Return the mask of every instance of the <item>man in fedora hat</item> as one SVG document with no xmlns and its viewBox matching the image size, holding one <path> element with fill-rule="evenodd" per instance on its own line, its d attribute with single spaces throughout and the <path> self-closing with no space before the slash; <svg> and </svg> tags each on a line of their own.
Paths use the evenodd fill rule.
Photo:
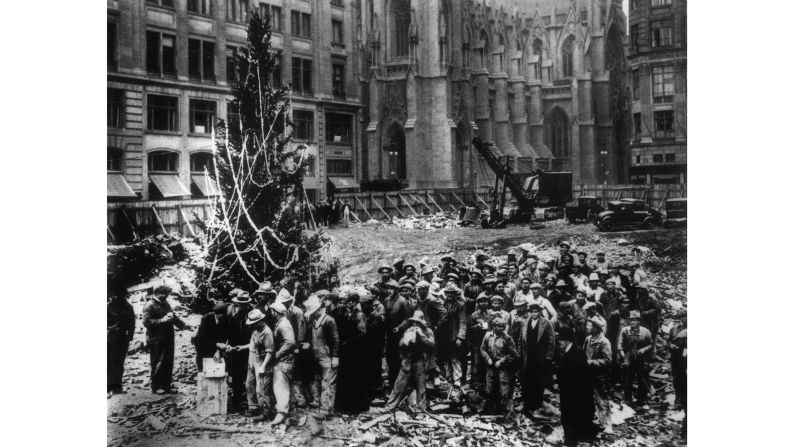
<svg viewBox="0 0 794 447">
<path fill-rule="evenodd" d="M 277 294 L 270 281 L 264 281 L 252 295 L 256 308 L 261 310 L 266 316 L 268 308 L 275 300 Z"/>
<path fill-rule="evenodd" d="M 227 369 L 231 382 L 232 395 L 231 402 L 232 411 L 241 411 L 246 402 L 246 391 L 245 384 L 247 376 L 249 355 L 247 351 L 250 343 L 252 328 L 246 324 L 248 314 L 253 308 L 249 292 L 241 291 L 232 299 L 227 311 L 227 317 L 230 323 L 230 329 L 228 341 Z"/>
<path fill-rule="evenodd" d="M 327 413 L 333 411 L 335 397 L 337 374 L 339 363 L 339 348 L 340 342 L 337 324 L 334 318 L 327 314 L 327 310 L 325 306 L 316 295 L 311 295 L 304 303 L 311 333 L 311 344 L 315 362 L 314 375 L 311 390 L 314 401 L 319 403 L 321 410 Z"/>
<path fill-rule="evenodd" d="M 448 317 L 440 323 L 438 330 L 437 348 L 438 352 L 438 363 L 442 373 L 450 383 L 459 384 L 462 377 L 461 362 L 465 355 L 466 327 L 467 319 L 465 313 L 465 307 L 460 298 L 462 291 L 454 285 L 448 285 L 443 291 L 445 297 L 444 306 Z"/>
<path fill-rule="evenodd" d="M 174 328 L 182 330 L 187 328 L 186 324 L 174 314 L 167 299 L 171 292 L 171 288 L 165 285 L 159 285 L 153 291 L 153 295 L 143 309 L 143 324 L 146 329 L 146 342 L 150 353 L 151 373 L 151 389 L 155 394 L 176 393 L 176 390 L 172 388 L 172 379 L 175 345 L 175 337 Z"/>
<path fill-rule="evenodd" d="M 226 315 L 228 307 L 226 303 L 218 303 L 213 306 L 213 311 L 204 315 L 201 320 L 197 330 L 196 334 L 193 338 L 193 343 L 196 349 L 196 362 L 199 373 L 203 370 L 203 359 L 211 357 L 220 362 L 221 356 L 227 351 L 229 337 L 232 329 L 231 324 Z"/>
<path fill-rule="evenodd" d="M 612 348 L 608 339 L 604 336 L 605 322 L 602 318 L 589 317 L 586 326 L 587 335 L 584 345 L 584 349 L 587 359 L 587 368 L 595 390 L 596 417 L 604 432 L 611 433 L 611 405 L 607 393 L 607 380 L 612 360 Z"/>
<path fill-rule="evenodd" d="M 528 415 L 532 414 L 542 406 L 544 389 L 550 382 L 552 360 L 555 348 L 555 332 L 552 325 L 541 313 L 541 304 L 531 301 L 528 307 L 530 316 L 522 332 L 522 345 L 524 352 L 520 377 L 521 377 L 522 398 L 524 403 L 523 412 Z"/>
<path fill-rule="evenodd" d="M 423 312 L 417 309 L 408 320 L 409 326 L 401 336 L 398 347 L 400 355 L 400 369 L 384 411 L 394 411 L 399 405 L 412 392 L 411 385 L 416 389 L 416 404 L 420 411 L 426 411 L 426 366 L 428 356 L 432 354 L 435 343 L 433 331 L 427 325 Z"/>
<path fill-rule="evenodd" d="M 412 262 L 408 262 L 403 265 L 403 269 L 404 275 L 400 278 L 398 282 L 401 283 L 409 279 L 417 283 L 418 279 L 416 273 L 416 269 Z"/>
<path fill-rule="evenodd" d="M 393 270 L 391 274 L 391 278 L 397 282 L 404 274 L 403 270 L 403 266 L 405 262 L 405 260 L 401 258 L 397 258 L 393 264 Z"/>
<path fill-rule="evenodd" d="M 266 315 L 259 309 L 253 309 L 248 313 L 246 323 L 252 330 L 248 353 L 249 358 L 246 382 L 247 406 L 246 416 L 258 416 L 258 420 L 264 421 L 269 417 L 269 412 L 273 410 L 273 405 L 270 399 L 273 382 L 273 357 L 275 350 L 274 335 L 266 323 Z"/>
<path fill-rule="evenodd" d="M 274 334 L 274 360 L 275 364 L 273 370 L 273 391 L 276 402 L 275 409 L 277 413 L 271 424 L 276 425 L 284 421 L 285 415 L 289 412 L 290 404 L 290 392 L 294 366 L 296 341 L 292 325 L 288 319 L 286 307 L 278 300 L 270 307 L 276 318 L 276 322 Z"/>
<path fill-rule="evenodd" d="M 469 349 L 472 359 L 470 385 L 477 391 L 481 391 L 485 388 L 486 369 L 486 365 L 480 351 L 485 334 L 490 330 L 490 323 L 492 320 L 492 313 L 490 305 L 490 297 L 483 292 L 476 299 L 477 309 L 469 315 L 468 320 L 467 340 Z"/>
<path fill-rule="evenodd" d="M 640 312 L 632 310 L 629 317 L 629 326 L 622 329 L 619 335 L 617 345 L 618 357 L 621 362 L 622 374 L 622 382 L 624 394 L 624 401 L 628 404 L 632 404 L 633 394 L 633 384 L 636 378 L 638 385 L 636 396 L 639 405 L 644 405 L 649 389 L 649 364 L 653 354 L 653 341 L 650 331 L 640 325 L 641 317 Z"/>
<path fill-rule="evenodd" d="M 378 292 L 378 296 L 383 296 L 384 290 L 389 281 L 393 279 L 392 278 L 393 268 L 386 264 L 382 264 L 378 269 L 377 272 L 380 276 L 380 280 L 373 284 L 373 286 Z"/>
<path fill-rule="evenodd" d="M 293 404 L 297 408 L 301 408 L 306 406 L 307 400 L 311 398 L 310 386 L 313 376 L 310 371 L 312 362 L 310 350 L 310 345 L 306 328 L 306 318 L 301 308 L 294 305 L 294 297 L 288 292 L 286 288 L 282 288 L 279 292 L 276 298 L 276 303 L 282 304 L 286 310 L 286 317 L 292 327 L 295 340 L 294 354 L 295 354 L 293 371 L 292 377 L 290 398 Z"/>
<path fill-rule="evenodd" d="M 560 304 L 571 300 L 571 296 L 567 289 L 569 289 L 568 285 L 564 280 L 560 279 L 554 283 L 554 289 L 548 292 L 546 299 L 550 302 L 552 306 L 555 310 L 559 310 Z"/>
<path fill-rule="evenodd" d="M 484 337 L 481 344 L 480 353 L 487 367 L 485 393 L 492 406 L 498 408 L 498 411 L 508 417 L 512 416 L 513 408 L 514 369 L 518 354 L 515 342 L 507 332 L 508 322 L 504 317 L 499 316 L 491 322 L 492 328 Z"/>
<path fill-rule="evenodd" d="M 432 282 L 435 275 L 435 271 L 432 266 L 428 265 L 425 265 L 421 270 L 421 275 L 422 279 L 429 283 L 431 283 Z"/>
<path fill-rule="evenodd" d="M 388 368 L 388 373 L 389 387 L 393 386 L 399 372 L 400 362 L 399 342 L 402 335 L 403 323 L 412 316 L 413 310 L 412 305 L 407 297 L 413 286 L 404 283 L 402 286 L 397 286 L 397 290 L 402 290 L 402 292 L 392 296 L 384 303 L 386 320 L 386 360 Z"/>
<path fill-rule="evenodd" d="M 459 288 L 460 286 L 460 278 L 458 274 L 454 272 L 450 272 L 445 275 L 445 277 L 447 281 L 446 285 L 452 285 L 455 287 Z"/>
</svg>

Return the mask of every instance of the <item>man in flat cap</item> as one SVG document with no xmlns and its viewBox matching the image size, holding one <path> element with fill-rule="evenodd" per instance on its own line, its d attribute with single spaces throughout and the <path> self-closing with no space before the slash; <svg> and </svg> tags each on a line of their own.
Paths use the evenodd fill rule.
<svg viewBox="0 0 794 447">
<path fill-rule="evenodd" d="M 228 348 L 228 342 L 231 331 L 231 324 L 226 316 L 227 310 L 227 304 L 223 303 L 216 303 L 213 308 L 213 311 L 204 315 L 200 322 L 196 333 L 193 339 L 193 343 L 196 349 L 196 363 L 199 372 L 203 371 L 203 359 L 213 357 L 218 363 Z"/>
<path fill-rule="evenodd" d="M 616 279 L 609 277 L 606 282 L 606 289 L 600 296 L 600 301 L 603 306 L 606 318 L 620 308 L 621 302 L 625 295 L 617 289 Z"/>
<path fill-rule="evenodd" d="M 627 296 L 622 296 L 620 303 L 620 307 L 607 316 L 606 335 L 613 349 L 613 359 L 616 359 L 613 363 L 613 378 L 618 383 L 621 379 L 621 365 L 619 361 L 618 344 L 619 336 L 623 329 L 630 327 L 631 305 L 631 301 Z"/>
<path fill-rule="evenodd" d="M 621 330 L 618 338 L 617 347 L 622 370 L 622 381 L 625 403 L 631 404 L 633 399 L 633 385 L 636 379 L 638 388 L 636 395 L 638 405 L 643 406 L 647 398 L 649 387 L 649 363 L 652 358 L 654 346 L 650 331 L 640 325 L 641 317 L 639 311 L 631 311 L 629 319 L 630 325 Z"/>
<path fill-rule="evenodd" d="M 276 298 L 276 303 L 282 304 L 286 310 L 286 317 L 292 328 L 295 339 L 293 368 L 292 374 L 290 398 L 293 405 L 297 408 L 301 408 L 307 406 L 307 400 L 311 398 L 311 393 L 310 388 L 313 375 L 310 370 L 312 363 L 310 348 L 310 342 L 308 335 L 306 318 L 301 308 L 294 305 L 295 298 L 286 288 L 282 288 L 279 292 Z"/>
<path fill-rule="evenodd" d="M 588 277 L 593 270 L 589 264 L 587 259 L 588 255 L 585 251 L 580 251 L 577 253 L 578 259 L 578 263 L 580 266 L 581 272 Z"/>
<path fill-rule="evenodd" d="M 587 319 L 586 328 L 588 335 L 585 340 L 584 349 L 587 359 L 587 366 L 595 391 L 596 416 L 602 429 L 607 433 L 611 433 L 611 406 L 607 392 L 607 382 L 612 360 L 612 348 L 608 339 L 604 336 L 605 322 L 602 318 L 591 317 Z"/>
<path fill-rule="evenodd" d="M 274 408 L 270 396 L 273 390 L 273 358 L 275 350 L 275 346 L 273 333 L 266 323 L 266 315 L 259 309 L 253 309 L 247 316 L 247 324 L 252 327 L 252 332 L 248 351 L 249 357 L 246 384 L 246 389 L 248 406 L 246 415 L 253 416 L 258 415 L 257 421 L 263 421 L 269 418 L 271 412 Z"/>
<path fill-rule="evenodd" d="M 555 261 L 555 266 L 557 270 L 563 278 L 567 278 L 572 272 L 572 267 L 575 261 L 573 256 L 570 252 L 570 243 L 566 241 L 562 241 L 559 245 L 560 249 L 559 254 Z"/>
<path fill-rule="evenodd" d="M 538 304 L 542 310 L 546 319 L 553 323 L 557 317 L 557 312 L 549 301 L 541 295 L 541 285 L 537 283 L 532 283 L 530 287 L 531 296 L 526 299 L 530 307 L 534 304 Z"/>
<path fill-rule="evenodd" d="M 498 318 L 503 318 L 509 324 L 510 313 L 504 309 L 505 299 L 502 295 L 498 294 L 494 294 L 490 299 L 491 311 L 491 320 Z"/>
<path fill-rule="evenodd" d="M 172 376 L 174 359 L 175 341 L 174 328 L 183 330 L 188 326 L 173 313 L 167 298 L 171 293 L 171 288 L 165 285 L 160 285 L 154 289 L 153 294 L 143 309 L 143 324 L 146 329 L 146 340 L 150 355 L 151 371 L 151 386 L 152 392 L 157 394 L 176 393 L 176 391 L 172 386 Z"/>
<path fill-rule="evenodd" d="M 449 285 L 443 290 L 445 298 L 444 305 L 447 315 L 446 320 L 442 321 L 438 328 L 438 339 L 436 340 L 438 353 L 438 364 L 442 373 L 450 383 L 459 385 L 462 378 L 461 361 L 465 359 L 464 345 L 466 340 L 466 333 L 467 319 L 464 306 L 460 299 L 462 292 L 459 288 L 453 285 Z"/>
<path fill-rule="evenodd" d="M 498 317 L 492 321 L 493 328 L 485 336 L 481 344 L 480 353 L 487 367 L 485 393 L 492 407 L 496 407 L 500 413 L 509 418 L 513 413 L 513 404 L 514 372 L 515 364 L 518 358 L 518 354 L 514 340 L 506 331 L 509 323 L 502 317 Z"/>
<path fill-rule="evenodd" d="M 408 320 L 408 326 L 399 340 L 400 368 L 392 391 L 389 397 L 384 411 L 394 411 L 402 401 L 406 399 L 415 387 L 417 397 L 416 400 L 417 410 L 426 411 L 426 367 L 428 358 L 432 353 L 435 343 L 433 331 L 428 327 L 422 311 L 416 310 Z"/>
<path fill-rule="evenodd" d="M 412 286 L 404 284 L 401 286 L 397 286 L 398 290 L 402 290 L 402 292 L 392 296 L 384 303 L 386 320 L 386 360 L 388 368 L 388 376 L 389 386 L 392 388 L 399 372 L 400 364 L 399 342 L 402 335 L 403 323 L 411 317 L 413 312 L 412 306 L 406 295 L 408 295 L 408 290 L 412 290 Z M 392 283 L 391 287 L 395 287 Z"/>
<path fill-rule="evenodd" d="M 333 412 L 339 363 L 340 339 L 336 320 L 328 314 L 325 305 L 328 301 L 321 302 L 319 297 L 311 295 L 304 303 L 310 334 L 311 345 L 314 363 L 311 391 L 314 402 L 318 403 L 321 410 L 326 414 Z"/>
<path fill-rule="evenodd" d="M 373 284 L 374 289 L 377 290 L 379 296 L 383 296 L 384 289 L 388 283 L 392 278 L 393 268 L 385 264 L 383 264 L 378 268 L 377 272 L 380 276 L 380 280 Z"/>
<path fill-rule="evenodd" d="M 481 391 L 485 387 L 486 365 L 480 351 L 485 334 L 490 330 L 490 323 L 492 319 L 492 312 L 490 308 L 490 299 L 488 295 L 483 292 L 476 299 L 477 309 L 469 315 L 467 327 L 467 340 L 472 359 L 471 374 L 471 380 L 470 384 L 475 391 Z"/>
<path fill-rule="evenodd" d="M 478 296 L 483 292 L 484 288 L 482 284 L 483 277 L 481 272 L 475 268 L 470 273 L 470 282 L 463 287 L 464 292 L 466 315 L 471 315 L 477 306 L 476 303 Z"/>
<path fill-rule="evenodd" d="M 545 387 L 550 384 L 552 360 L 555 348 L 555 332 L 552 325 L 541 313 L 541 305 L 532 301 L 529 305 L 529 312 L 530 316 L 523 330 L 521 344 L 524 350 L 523 361 L 520 376 L 521 380 L 522 398 L 524 403 L 523 410 L 525 414 L 530 415 L 542 407 L 543 401 L 543 395 Z"/>
</svg>

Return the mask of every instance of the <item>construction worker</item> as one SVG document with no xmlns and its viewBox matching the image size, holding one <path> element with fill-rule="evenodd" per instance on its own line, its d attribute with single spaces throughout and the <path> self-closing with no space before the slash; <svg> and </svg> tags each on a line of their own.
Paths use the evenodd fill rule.
<svg viewBox="0 0 794 447">
<path fill-rule="evenodd" d="M 449 285 L 443 291 L 445 298 L 444 305 L 447 315 L 446 320 L 442 321 L 438 328 L 437 350 L 438 354 L 438 364 L 442 373 L 451 384 L 459 385 L 462 378 L 461 361 L 465 359 L 464 355 L 466 336 L 466 318 L 464 305 L 459 298 L 462 294 L 461 290 L 453 285 Z"/>
<path fill-rule="evenodd" d="M 491 312 L 491 321 L 499 317 L 504 318 L 507 324 L 509 325 L 510 313 L 503 309 L 505 298 L 499 294 L 495 294 L 490 298 Z"/>
<path fill-rule="evenodd" d="M 527 298 L 528 305 L 537 304 L 542 310 L 545 319 L 546 319 L 553 323 L 557 317 L 557 312 L 549 301 L 541 295 L 541 285 L 537 283 L 532 283 L 530 287 L 531 296 Z"/>
<path fill-rule="evenodd" d="M 334 318 L 328 315 L 325 305 L 328 301 L 323 302 L 315 295 L 311 295 L 304 303 L 310 333 L 311 347 L 315 362 L 313 370 L 314 374 L 311 389 L 313 400 L 327 414 L 333 411 L 336 390 L 337 372 L 339 365 L 339 334 L 337 324 Z"/>
<path fill-rule="evenodd" d="M 110 300 L 107 305 L 107 394 L 123 394 L 122 380 L 124 369 L 124 365 L 129 345 L 133 338 L 135 327 L 135 314 L 132 306 L 126 299 L 127 292 L 125 287 L 119 286 L 110 295 Z"/>
<path fill-rule="evenodd" d="M 274 405 L 269 397 L 273 390 L 273 361 L 275 350 L 274 334 L 266 323 L 266 315 L 259 309 L 254 309 L 247 314 L 246 324 L 251 327 L 252 331 L 248 352 L 249 359 L 246 382 L 247 406 L 246 416 L 260 416 L 254 421 L 264 421 L 269 417 Z"/>
<path fill-rule="evenodd" d="M 605 433 L 612 433 L 611 425 L 611 405 L 607 393 L 607 380 L 612 360 L 612 348 L 608 339 L 604 336 L 605 322 L 602 318 L 591 317 L 587 320 L 586 329 L 588 334 L 585 340 L 584 349 L 587 359 L 587 364 L 595 392 L 596 417 Z"/>
<path fill-rule="evenodd" d="M 592 273 L 592 268 L 588 264 L 587 260 L 588 254 L 582 250 L 577 253 L 578 259 L 578 264 L 580 265 L 581 271 L 584 275 L 588 276 Z"/>
<path fill-rule="evenodd" d="M 371 297 L 370 291 L 362 290 L 357 290 L 341 295 L 339 306 L 341 310 L 341 315 L 337 322 L 340 341 L 339 367 L 337 373 L 337 390 L 335 402 L 335 408 L 341 412 L 350 413 L 358 413 L 369 409 L 369 396 L 367 392 L 362 392 L 362 387 L 366 387 L 368 379 L 367 358 L 369 354 L 367 345 L 366 334 L 367 323 L 366 318 L 358 307 L 361 294 Z"/>
<path fill-rule="evenodd" d="M 471 376 L 470 384 L 475 390 L 479 391 L 485 388 L 486 366 L 480 351 L 485 334 L 490 330 L 490 323 L 492 319 L 492 314 L 489 297 L 483 292 L 477 298 L 477 309 L 469 315 L 468 320 L 467 340 L 472 359 Z"/>
<path fill-rule="evenodd" d="M 573 263 L 572 268 L 573 273 L 569 276 L 570 280 L 570 284 L 573 290 L 580 288 L 584 288 L 588 286 L 588 276 L 582 272 L 582 267 L 577 263 Z"/>
<path fill-rule="evenodd" d="M 528 304 L 530 317 L 522 333 L 522 344 L 524 351 L 523 362 L 520 376 L 521 380 L 522 396 L 524 403 L 523 411 L 528 415 L 538 416 L 534 412 L 542 407 L 543 399 L 543 392 L 551 377 L 551 365 L 555 347 L 555 332 L 552 325 L 541 313 L 541 305 L 536 302 Z"/>
<path fill-rule="evenodd" d="M 276 300 L 271 309 L 275 316 L 276 323 L 274 333 L 274 347 L 273 390 L 276 402 L 275 409 L 277 413 L 271 424 L 276 425 L 283 422 L 290 406 L 290 392 L 294 366 L 296 341 L 292 325 L 287 317 L 288 311 L 284 305 Z"/>
<path fill-rule="evenodd" d="M 599 275 L 594 272 L 590 274 L 588 280 L 588 287 L 585 289 L 587 293 L 587 297 L 592 299 L 592 301 L 596 301 L 600 302 L 602 294 L 606 291 L 599 285 L 601 284 Z"/>
<path fill-rule="evenodd" d="M 228 345 L 228 340 L 232 329 L 231 324 L 226 315 L 228 306 L 224 303 L 218 303 L 213 306 L 213 311 L 204 315 L 201 320 L 197 330 L 196 334 L 193 338 L 193 343 L 196 349 L 196 362 L 199 373 L 203 370 L 203 358 L 213 358 L 219 362 L 223 354 L 227 351 Z"/>
<path fill-rule="evenodd" d="M 606 290 L 601 295 L 601 303 L 604 309 L 604 316 L 607 318 L 615 311 L 619 310 L 624 294 L 617 289 L 617 279 L 610 277 L 606 282 Z"/>
<path fill-rule="evenodd" d="M 593 422 L 595 409 L 594 402 L 594 392 L 585 352 L 575 342 L 576 335 L 567 327 L 560 329 L 559 340 L 560 350 L 559 367 L 557 373 L 557 382 L 559 389 L 560 413 L 560 420 L 563 428 L 565 445 L 574 446 L 579 442 L 591 442 L 595 437 L 597 430 Z"/>
<path fill-rule="evenodd" d="M 394 411 L 399 405 L 412 391 L 411 384 L 415 388 L 417 397 L 416 402 L 419 411 L 426 411 L 426 371 L 427 357 L 432 354 L 435 343 L 433 332 L 427 325 L 422 311 L 416 310 L 408 320 L 410 325 L 403 333 L 399 342 L 399 349 L 401 362 L 399 372 L 392 392 L 385 407 L 385 411 Z"/>
<path fill-rule="evenodd" d="M 393 268 L 385 264 L 383 264 L 378 268 L 377 273 L 381 275 L 381 277 L 379 281 L 373 284 L 373 288 L 377 291 L 379 297 L 382 297 L 386 293 L 385 290 L 387 287 L 388 282 L 392 279 Z"/>
<path fill-rule="evenodd" d="M 508 324 L 505 318 L 500 316 L 492 321 L 492 330 L 486 334 L 481 344 L 480 353 L 487 367 L 485 393 L 493 407 L 498 395 L 498 410 L 508 418 L 512 416 L 513 410 L 514 369 L 518 354 L 515 343 L 512 338 L 506 331 Z"/>
<path fill-rule="evenodd" d="M 227 316 L 231 328 L 228 339 L 227 369 L 231 382 L 231 405 L 232 411 L 242 411 L 243 407 L 247 401 L 245 384 L 247 377 L 249 355 L 248 350 L 251 338 L 252 328 L 246 324 L 248 314 L 252 309 L 252 301 L 248 292 L 239 290 L 237 295 L 233 297 L 227 311 Z"/>
<path fill-rule="evenodd" d="M 151 367 L 151 389 L 154 394 L 175 394 L 176 390 L 172 386 L 172 376 L 174 359 L 175 337 L 174 328 L 181 330 L 186 329 L 187 325 L 173 313 L 170 305 L 167 301 L 167 297 L 171 294 L 171 288 L 165 285 L 160 285 L 154 289 L 153 295 L 143 309 L 143 324 L 146 329 L 146 342 L 149 350 Z"/>
<path fill-rule="evenodd" d="M 649 364 L 653 354 L 654 345 L 650 331 L 640 325 L 641 321 L 641 314 L 637 311 L 631 311 L 629 318 L 630 325 L 621 330 L 618 339 L 618 352 L 622 370 L 622 382 L 624 394 L 624 400 L 627 404 L 631 404 L 633 399 L 633 385 L 635 378 L 638 383 L 637 401 L 640 406 L 644 405 L 647 398 L 649 387 Z"/>
<path fill-rule="evenodd" d="M 371 293 L 362 292 L 359 297 L 359 305 L 365 324 L 363 348 L 361 355 L 361 366 L 366 370 L 364 382 L 361 384 L 367 405 L 376 397 L 380 395 L 382 390 L 382 360 L 386 335 L 385 316 L 385 308 Z M 389 286 L 389 290 L 392 290 L 396 283 L 392 281 Z"/>
<path fill-rule="evenodd" d="M 402 335 L 403 323 L 411 317 L 413 310 L 409 298 L 413 286 L 406 283 L 401 285 L 391 284 L 392 288 L 396 287 L 401 292 L 389 298 L 384 304 L 386 320 L 386 359 L 388 370 L 388 376 L 389 386 L 392 388 L 399 372 L 400 364 L 399 342 Z"/>
<path fill-rule="evenodd" d="M 686 358 L 683 354 L 687 347 L 687 321 L 686 309 L 682 309 L 678 314 L 679 322 L 672 327 L 669 334 L 668 343 L 668 348 L 670 352 L 671 372 L 675 394 L 675 406 L 678 408 L 686 408 L 687 379 L 686 374 Z"/>
<path fill-rule="evenodd" d="M 594 271 L 601 270 L 609 270 L 610 265 L 609 261 L 606 260 L 604 252 L 596 252 L 596 259 L 592 263 L 592 268 Z"/>
<path fill-rule="evenodd" d="M 561 279 L 556 281 L 554 289 L 547 294 L 546 298 L 551 304 L 555 310 L 559 310 L 559 307 L 562 302 L 566 302 L 571 300 L 571 295 L 568 291 L 569 285 L 563 280 Z"/>
<path fill-rule="evenodd" d="M 302 310 L 298 307 L 294 305 L 294 297 L 288 292 L 286 288 L 282 288 L 279 292 L 276 298 L 276 303 L 282 304 L 287 310 L 286 316 L 292 327 L 295 338 L 294 355 L 294 365 L 292 373 L 291 390 L 290 397 L 292 404 L 295 408 L 304 408 L 307 404 L 307 399 L 311 399 L 311 395 L 310 386 L 313 376 L 311 371 L 313 362 L 311 356 L 309 335 L 306 329 L 306 318 Z"/>
</svg>

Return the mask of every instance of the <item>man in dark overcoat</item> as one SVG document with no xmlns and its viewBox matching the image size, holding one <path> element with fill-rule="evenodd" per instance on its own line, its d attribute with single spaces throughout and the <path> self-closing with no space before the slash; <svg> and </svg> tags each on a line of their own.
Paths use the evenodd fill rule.
<svg viewBox="0 0 794 447">
<path fill-rule="evenodd" d="M 175 335 L 174 328 L 184 329 L 188 326 L 174 314 L 166 298 L 172 293 L 170 287 L 163 285 L 154 288 L 154 295 L 147 303 L 143 310 L 143 323 L 147 330 L 146 339 L 150 355 L 151 371 L 151 386 L 152 392 L 157 394 L 176 393 L 176 390 L 172 388 L 172 379 L 175 345 Z"/>
</svg>

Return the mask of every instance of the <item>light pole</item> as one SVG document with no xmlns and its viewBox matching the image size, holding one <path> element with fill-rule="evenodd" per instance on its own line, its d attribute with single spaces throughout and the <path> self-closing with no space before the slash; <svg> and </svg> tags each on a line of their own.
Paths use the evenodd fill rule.
<svg viewBox="0 0 794 447">
<path fill-rule="evenodd" d="M 606 207 L 606 194 L 607 178 L 609 171 L 605 168 L 607 167 L 606 163 L 607 159 L 608 151 L 604 149 L 600 150 L 601 160 L 601 167 L 602 171 L 603 185 L 602 202 L 602 206 Z"/>
</svg>

